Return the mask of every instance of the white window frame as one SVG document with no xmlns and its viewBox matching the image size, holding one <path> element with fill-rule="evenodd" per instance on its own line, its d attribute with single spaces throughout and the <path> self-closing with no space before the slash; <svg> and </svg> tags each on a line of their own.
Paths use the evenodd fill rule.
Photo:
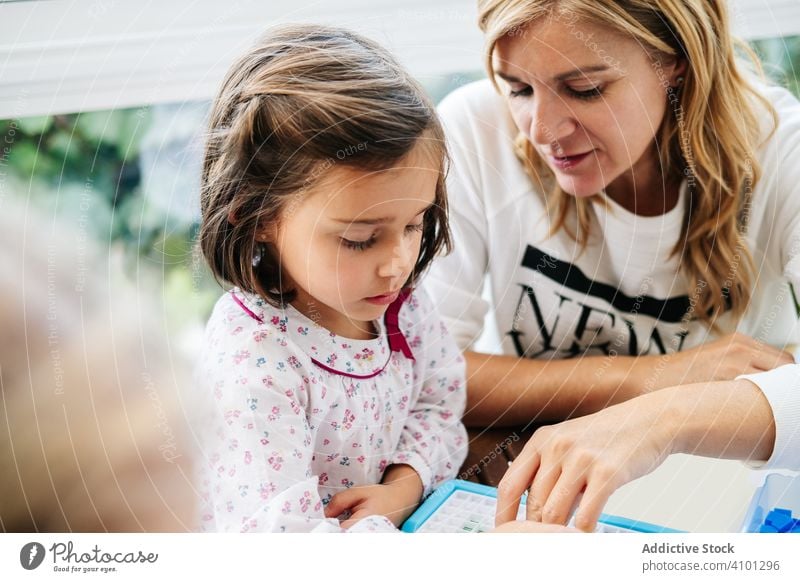
<svg viewBox="0 0 800 582">
<path fill-rule="evenodd" d="M 269 25 L 289 21 L 310 21 L 343 25 L 371 36 L 391 49 L 414 75 L 422 79 L 456 72 L 480 70 L 483 65 L 481 36 L 476 23 L 476 0 L 324 0 L 184 0 L 124 2 L 117 0 L 32 0 L 0 3 L 0 119 L 49 114 L 140 106 L 163 102 L 211 99 L 231 61 Z M 746 38 L 764 38 L 800 34 L 800 0 L 731 0 L 734 30 Z"/>
</svg>

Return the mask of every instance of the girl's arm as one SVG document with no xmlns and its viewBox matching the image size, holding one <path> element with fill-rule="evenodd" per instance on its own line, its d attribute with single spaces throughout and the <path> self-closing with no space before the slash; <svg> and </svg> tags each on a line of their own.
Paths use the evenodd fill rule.
<svg viewBox="0 0 800 582">
<path fill-rule="evenodd" d="M 424 291 L 418 290 L 412 294 L 404 308 L 413 312 L 414 325 L 410 330 L 415 337 L 408 338 L 415 356 L 414 373 L 422 381 L 416 400 L 409 402 L 409 410 L 398 446 L 391 462 L 396 465 L 408 465 L 416 471 L 420 478 L 426 495 L 440 482 L 455 477 L 467 454 L 467 434 L 461 419 L 466 401 L 463 357 Z"/>
<path fill-rule="evenodd" d="M 673 387 L 643 396 L 590 415 L 537 430 L 499 484 L 497 525 L 514 519 L 522 492 L 529 489 L 527 519 L 548 523 L 565 523 L 572 507 L 579 503 L 574 522 L 581 530 L 592 531 L 607 500 L 618 487 L 653 470 L 672 452 L 763 462 L 775 453 L 776 427 L 771 406 L 760 389 L 746 379 Z"/>
</svg>

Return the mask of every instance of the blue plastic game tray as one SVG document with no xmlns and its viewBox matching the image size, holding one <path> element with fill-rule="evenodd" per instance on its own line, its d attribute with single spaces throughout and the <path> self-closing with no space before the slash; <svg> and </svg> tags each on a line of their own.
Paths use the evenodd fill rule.
<svg viewBox="0 0 800 582">
<path fill-rule="evenodd" d="M 401 530 L 408 533 L 423 532 L 458 533 L 481 532 L 493 529 L 497 496 L 496 488 L 460 480 L 451 480 L 440 485 L 404 523 Z M 596 532 L 613 533 L 685 533 L 678 530 L 613 515 L 601 514 Z M 523 496 L 518 514 L 518 519 L 524 519 L 526 498 Z"/>
</svg>

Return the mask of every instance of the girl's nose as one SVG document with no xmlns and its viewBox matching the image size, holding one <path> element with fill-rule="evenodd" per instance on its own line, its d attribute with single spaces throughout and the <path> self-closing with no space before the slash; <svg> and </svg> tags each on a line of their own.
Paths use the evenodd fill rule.
<svg viewBox="0 0 800 582">
<path fill-rule="evenodd" d="M 393 246 L 391 252 L 381 263 L 378 270 L 379 277 L 394 279 L 406 278 L 410 272 L 416 257 L 413 257 L 413 244 L 409 241 L 405 240 Z M 398 284 L 402 284 L 401 280 Z"/>
</svg>

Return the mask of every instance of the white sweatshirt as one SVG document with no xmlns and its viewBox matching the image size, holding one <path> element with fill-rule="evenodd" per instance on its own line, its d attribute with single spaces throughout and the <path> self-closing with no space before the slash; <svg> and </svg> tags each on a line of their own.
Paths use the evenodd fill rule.
<svg viewBox="0 0 800 582">
<path fill-rule="evenodd" d="M 695 346 L 715 337 L 700 321 L 683 322 L 696 300 L 675 256 L 670 255 L 680 235 L 687 197 L 684 183 L 678 205 L 662 216 L 639 217 L 610 200 L 592 205 L 591 235 L 584 251 L 563 229 L 549 237 L 551 224 L 543 194 L 537 190 L 513 152 L 513 141 L 517 132 L 504 100 L 486 80 L 456 90 L 439 105 L 453 158 L 448 180 L 451 221 L 455 242 L 454 252 L 436 261 L 425 283 L 460 347 L 540 359 L 567 358 L 580 354 L 601 355 L 665 354 Z M 780 126 L 772 138 L 758 152 L 763 174 L 753 194 L 747 238 L 758 272 L 750 306 L 737 330 L 779 348 L 796 341 L 798 319 L 788 281 L 800 292 L 800 162 L 800 104 L 786 89 L 764 86 L 763 91 L 779 112 Z M 746 377 L 760 387 L 773 409 L 777 430 L 774 452 L 764 467 L 800 468 L 800 367 L 793 365 Z M 730 316 L 720 319 L 725 331 L 733 331 Z"/>
</svg>

